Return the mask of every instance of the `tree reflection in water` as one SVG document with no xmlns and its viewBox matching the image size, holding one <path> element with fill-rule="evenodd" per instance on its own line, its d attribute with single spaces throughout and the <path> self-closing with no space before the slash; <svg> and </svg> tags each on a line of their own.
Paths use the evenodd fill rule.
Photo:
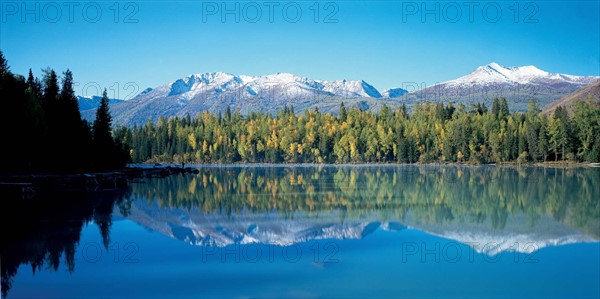
<svg viewBox="0 0 600 299">
<path fill-rule="evenodd" d="M 3 196 L 0 216 L 2 220 L 1 275 L 2 297 L 6 296 L 11 287 L 12 280 L 21 264 L 30 264 L 33 272 L 40 271 L 45 264 L 56 271 L 59 267 L 63 255 L 68 272 L 73 272 L 75 268 L 75 254 L 83 226 L 93 221 L 99 228 L 105 248 L 109 244 L 113 208 L 117 203 L 122 214 L 128 214 L 128 207 L 129 189 L 117 190 L 94 192 L 72 192 L 44 193 L 38 194 L 32 199 L 11 198 Z"/>
<path fill-rule="evenodd" d="M 481 166 L 475 167 L 453 166 L 325 166 L 321 167 L 247 167 L 201 168 L 198 175 L 182 175 L 150 179 L 144 184 L 132 184 L 132 193 L 138 198 L 157 203 L 159 207 L 198 209 L 206 213 L 275 212 L 291 217 L 296 210 L 317 216 L 320 212 L 335 210 L 352 220 L 375 211 L 380 214 L 383 221 L 391 217 L 401 221 L 409 213 L 421 223 L 439 224 L 446 223 L 481 223 L 489 221 L 494 229 L 504 229 L 509 215 L 524 214 L 532 226 L 542 216 L 548 216 L 559 222 L 582 230 L 594 237 L 600 237 L 600 202 L 597 197 L 600 192 L 600 172 L 596 169 L 569 168 L 565 169 L 529 167 L 524 168 Z"/>
<path fill-rule="evenodd" d="M 99 227 L 105 248 L 109 245 L 112 212 L 116 204 L 121 215 L 128 216 L 132 202 L 143 201 L 159 208 L 173 208 L 198 211 L 205 214 L 231 215 L 242 213 L 278 213 L 278 220 L 285 221 L 300 212 L 309 217 L 318 217 L 332 211 L 341 217 L 341 221 L 358 219 L 376 213 L 381 223 L 391 219 L 401 222 L 409 217 L 423 224 L 491 225 L 494 230 L 502 230 L 512 215 L 524 215 L 532 228 L 544 216 L 584 232 L 595 239 L 600 238 L 600 202 L 597 197 L 600 192 L 600 171 L 593 169 L 522 168 L 481 166 L 475 167 L 453 166 L 392 166 L 341 166 L 263 167 L 201 167 L 198 174 L 184 174 L 144 179 L 121 190 L 104 191 L 95 193 L 71 192 L 40 194 L 29 200 L 3 197 L 0 215 L 2 222 L 1 270 L 3 296 L 8 293 L 12 280 L 21 264 L 30 264 L 34 272 L 41 270 L 44 264 L 57 271 L 63 255 L 69 272 L 75 271 L 75 254 L 83 226 L 93 221 Z"/>
</svg>

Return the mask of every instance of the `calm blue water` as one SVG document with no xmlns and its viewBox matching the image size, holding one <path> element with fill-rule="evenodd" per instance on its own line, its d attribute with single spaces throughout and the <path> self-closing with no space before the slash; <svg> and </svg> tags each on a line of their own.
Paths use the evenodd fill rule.
<svg viewBox="0 0 600 299">
<path fill-rule="evenodd" d="M 62 194 L 57 204 L 40 203 L 38 198 L 17 209 L 19 213 L 37 207 L 46 212 L 55 208 L 63 214 L 44 219 L 45 212 L 33 212 L 40 224 L 18 223 L 9 238 L 10 245 L 3 241 L 2 267 L 3 293 L 12 267 L 16 270 L 7 293 L 8 298 L 37 297 L 145 297 L 425 297 L 600 298 L 600 267 L 598 171 L 591 169 L 564 170 L 401 166 L 397 167 L 330 167 L 201 169 L 199 174 L 145 179 L 131 184 L 127 190 L 92 195 Z M 69 212 L 64 206 L 79 201 L 79 207 Z"/>
</svg>

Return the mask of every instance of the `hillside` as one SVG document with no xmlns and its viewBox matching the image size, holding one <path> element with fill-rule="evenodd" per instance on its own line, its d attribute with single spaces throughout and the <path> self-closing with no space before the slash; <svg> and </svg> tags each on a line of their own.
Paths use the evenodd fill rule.
<svg viewBox="0 0 600 299">
<path fill-rule="evenodd" d="M 410 103 L 423 101 L 436 102 L 447 102 L 462 103 L 468 106 L 472 103 L 482 102 L 491 107 L 493 99 L 500 97 L 506 98 L 511 111 L 526 111 L 529 99 L 537 99 L 542 106 L 546 105 L 598 80 L 599 76 L 578 76 L 547 72 L 534 66 L 506 67 L 493 62 L 486 65 L 478 67 L 472 72 L 462 77 L 452 80 L 443 82 L 421 90 L 405 95 L 405 99 Z"/>
<path fill-rule="evenodd" d="M 600 80 L 597 81 L 573 93 L 562 98 L 543 107 L 543 113 L 549 115 L 553 113 L 559 106 L 563 106 L 570 112 L 574 109 L 577 102 L 584 101 L 588 101 L 593 102 L 600 105 Z"/>
</svg>

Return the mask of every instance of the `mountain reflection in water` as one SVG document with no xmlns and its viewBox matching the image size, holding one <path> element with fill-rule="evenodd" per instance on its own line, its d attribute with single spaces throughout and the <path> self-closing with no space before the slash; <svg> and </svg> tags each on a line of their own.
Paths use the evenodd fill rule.
<svg viewBox="0 0 600 299">
<path fill-rule="evenodd" d="M 529 251 L 546 246 L 599 240 L 599 202 L 593 194 L 600 194 L 598 183 L 600 172 L 593 169 L 566 169 L 479 167 L 389 166 L 353 166 L 341 167 L 325 166 L 321 167 L 249 167 L 201 168 L 199 175 L 148 179 L 145 183 L 132 185 L 132 194 L 137 197 L 133 202 L 129 218 L 149 228 L 195 245 L 214 246 L 225 246 L 236 243 L 257 243 L 287 245 L 312 239 L 336 238 L 361 238 L 381 225 L 385 229 L 391 226 L 408 226 L 465 243 L 484 243 L 495 242 L 503 250 L 516 243 L 522 244 L 533 243 L 537 245 L 514 249 L 520 251 Z"/>
<path fill-rule="evenodd" d="M 76 271 L 74 255 L 83 226 L 93 223 L 98 226 L 105 246 L 109 244 L 112 219 L 123 217 L 151 230 L 194 245 L 223 247 L 228 245 L 253 243 L 284 246 L 321 239 L 362 239 L 378 229 L 394 231 L 414 229 L 467 244 L 480 253 L 491 255 L 507 250 L 530 252 L 549 246 L 598 241 L 600 237 L 600 203 L 597 197 L 600 192 L 600 171 L 593 169 L 516 168 L 483 166 L 473 167 L 447 166 L 284 166 L 268 167 L 256 166 L 202 167 L 199 174 L 172 175 L 165 178 L 147 178 L 131 183 L 125 189 L 93 193 L 67 192 L 60 194 L 38 194 L 31 200 L 4 199 L 2 205 L 2 293 L 6 295 L 21 263 L 30 265 L 33 271 L 40 271 L 45 264 L 56 271 L 63 255 L 68 271 Z M 495 243 L 494 251 L 483 245 Z"/>
</svg>

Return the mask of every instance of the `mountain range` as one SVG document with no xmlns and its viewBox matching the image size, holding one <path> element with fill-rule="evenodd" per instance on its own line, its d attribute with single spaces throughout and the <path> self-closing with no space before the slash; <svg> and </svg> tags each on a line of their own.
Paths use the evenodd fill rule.
<svg viewBox="0 0 600 299">
<path fill-rule="evenodd" d="M 221 72 L 190 75 L 154 88 L 149 88 L 128 101 L 112 100 L 111 111 L 115 123 L 125 125 L 143 124 L 150 120 L 155 121 L 160 117 L 195 115 L 203 111 L 222 113 L 228 108 L 239 111 L 245 115 L 251 112 L 275 113 L 285 106 L 293 106 L 296 112 L 317 108 L 323 112 L 337 113 L 341 102 L 350 107 L 355 107 L 364 110 L 378 111 L 384 104 L 396 109 L 401 104 L 409 105 L 424 101 L 438 101 L 468 104 L 482 101 L 490 106 L 495 97 L 506 97 L 512 110 L 525 110 L 529 99 L 536 98 L 542 105 L 546 105 L 598 80 L 600 76 L 575 76 L 545 72 L 533 66 L 511 67 L 504 67 L 496 63 L 491 63 L 476 69 L 465 76 L 411 92 L 401 88 L 393 88 L 380 92 L 374 87 L 363 80 L 340 80 L 334 81 L 316 80 L 287 73 L 280 73 L 262 76 L 235 75 Z M 80 98 L 80 108 L 85 119 L 93 120 L 99 100 Z"/>
</svg>

